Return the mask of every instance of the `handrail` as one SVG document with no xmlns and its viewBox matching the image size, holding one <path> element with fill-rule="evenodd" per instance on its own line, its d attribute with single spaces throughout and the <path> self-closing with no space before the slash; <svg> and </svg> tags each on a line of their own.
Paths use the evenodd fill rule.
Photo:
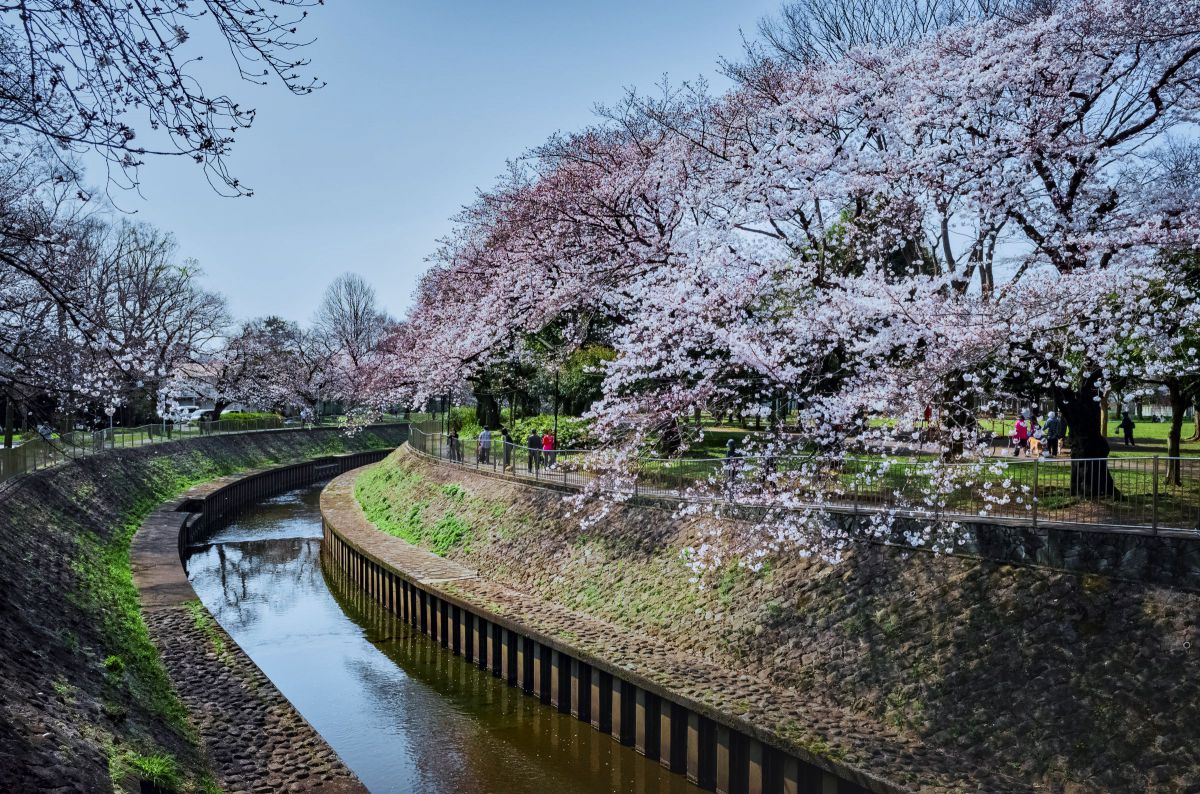
<svg viewBox="0 0 1200 794">
<path fill-rule="evenodd" d="M 638 458 L 630 475 L 618 487 L 628 495 L 659 497 L 697 502 L 730 502 L 752 506 L 799 505 L 851 513 L 894 511 L 938 521 L 963 521 L 996 518 L 1036 527 L 1063 525 L 1145 531 L 1153 535 L 1165 530 L 1200 532 L 1200 458 L 1149 456 L 1086 459 L 994 456 L 971 462 L 914 461 L 849 458 L 834 462 L 784 455 L 741 455 L 721 458 Z M 518 438 L 507 445 L 496 435 L 489 449 L 483 450 L 476 439 L 458 439 L 458 443 L 427 427 L 413 426 L 409 444 L 423 454 L 522 480 L 582 489 L 604 474 L 604 463 L 588 450 L 542 450 L 525 446 Z"/>
</svg>

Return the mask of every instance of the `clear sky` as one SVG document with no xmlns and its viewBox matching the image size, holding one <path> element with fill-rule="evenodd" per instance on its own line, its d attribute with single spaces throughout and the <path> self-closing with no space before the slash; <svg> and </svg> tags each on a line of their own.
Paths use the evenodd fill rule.
<svg viewBox="0 0 1200 794">
<path fill-rule="evenodd" d="M 752 32 L 759 18 L 775 10 L 778 0 L 732 3 L 721 0 L 621 0 L 598 3 L 519 0 L 515 2 L 393 2 L 382 0 L 332 0 L 314 11 L 308 30 L 318 40 L 308 48 L 313 71 L 329 85 L 311 96 L 294 97 L 277 84 L 264 89 L 232 79 L 205 83 L 260 111 L 253 128 L 240 136 L 232 162 L 236 175 L 255 190 L 253 198 L 221 198 L 212 191 L 199 168 L 183 160 L 152 161 L 142 170 L 142 198 L 116 194 L 125 209 L 177 235 L 183 255 L 199 259 L 209 286 L 225 293 L 236 317 L 276 314 L 302 321 L 311 317 L 324 286 L 343 270 L 358 272 L 374 284 L 386 308 L 401 315 L 437 238 L 450 230 L 449 218 L 503 170 L 504 162 L 559 130 L 571 130 L 591 122 L 593 105 L 618 100 L 624 86 L 652 87 L 666 72 L 674 82 L 702 75 L 724 86 L 716 71 L 718 56 L 738 56 L 741 29 Z"/>
</svg>

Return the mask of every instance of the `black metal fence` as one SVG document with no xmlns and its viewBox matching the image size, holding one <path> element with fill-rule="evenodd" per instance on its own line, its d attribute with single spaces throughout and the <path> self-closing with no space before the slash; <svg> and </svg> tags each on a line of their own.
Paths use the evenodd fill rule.
<svg viewBox="0 0 1200 794">
<path fill-rule="evenodd" d="M 117 427 L 94 431 L 80 431 L 33 438 L 11 448 L 0 448 L 0 483 L 16 476 L 110 449 L 142 447 L 146 445 L 207 436 L 225 434 L 336 427 L 338 425 L 304 424 L 273 418 L 228 419 L 179 423 L 163 423 L 133 427 Z"/>
<path fill-rule="evenodd" d="M 845 459 L 835 463 L 796 456 L 738 456 L 727 458 L 677 459 L 639 458 L 630 473 L 610 478 L 609 486 L 630 495 L 673 498 L 688 501 L 728 501 L 747 504 L 817 505 L 841 512 L 897 511 L 938 521 L 1001 519 L 1032 524 L 1079 525 L 1123 529 L 1200 531 L 1200 458 L 1136 457 L 1089 459 L 988 457 L 965 463 L 884 459 Z M 545 450 L 517 439 L 507 442 L 497 433 L 483 446 L 478 438 L 454 440 L 427 423 L 413 429 L 409 443 L 420 452 L 457 464 L 523 480 L 580 489 L 601 475 L 612 474 L 602 455 L 586 450 Z"/>
</svg>

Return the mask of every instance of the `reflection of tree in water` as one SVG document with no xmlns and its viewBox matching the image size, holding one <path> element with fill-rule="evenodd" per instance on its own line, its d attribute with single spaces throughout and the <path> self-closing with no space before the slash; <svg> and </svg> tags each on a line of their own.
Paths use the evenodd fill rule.
<svg viewBox="0 0 1200 794">
<path fill-rule="evenodd" d="M 271 497 L 235 514 L 209 536 L 218 542 L 192 549 L 188 562 L 189 576 L 197 592 L 203 595 L 207 606 L 228 628 L 248 628 L 254 626 L 266 615 L 288 609 L 295 594 L 325 587 L 319 576 L 318 562 L 320 541 L 307 536 L 319 521 L 319 485 Z M 243 539 L 221 541 L 221 537 L 254 535 L 259 532 L 273 536 L 261 540 Z M 279 537 L 280 529 L 294 529 L 297 537 Z"/>
<path fill-rule="evenodd" d="M 306 538 L 287 538 L 257 541 L 245 541 L 213 544 L 205 553 L 196 553 L 192 559 L 192 582 L 197 591 L 205 594 L 205 602 L 224 625 L 248 628 L 272 612 L 289 608 L 297 591 L 309 592 L 320 586 L 318 564 L 320 544 L 318 540 Z"/>
</svg>

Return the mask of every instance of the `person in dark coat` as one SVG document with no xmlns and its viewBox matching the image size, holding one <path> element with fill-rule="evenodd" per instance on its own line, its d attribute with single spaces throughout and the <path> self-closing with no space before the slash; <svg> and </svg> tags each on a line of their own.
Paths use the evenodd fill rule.
<svg viewBox="0 0 1200 794">
<path fill-rule="evenodd" d="M 526 444 L 528 453 L 527 468 L 531 474 L 541 465 L 541 456 L 542 438 L 536 431 L 531 430 L 526 440 Z"/>
<path fill-rule="evenodd" d="M 1052 412 L 1048 414 L 1046 423 L 1043 429 L 1047 450 L 1047 454 L 1051 457 L 1056 457 L 1059 453 L 1059 445 L 1061 440 L 1065 434 L 1065 423 L 1056 413 Z"/>
<path fill-rule="evenodd" d="M 1122 419 L 1118 426 L 1123 432 L 1125 446 L 1135 446 L 1133 431 L 1135 425 L 1130 416 L 1128 411 L 1122 411 Z"/>
<path fill-rule="evenodd" d="M 513 441 L 507 428 L 502 428 L 501 432 L 502 448 L 502 471 L 507 471 L 512 463 Z"/>
</svg>

